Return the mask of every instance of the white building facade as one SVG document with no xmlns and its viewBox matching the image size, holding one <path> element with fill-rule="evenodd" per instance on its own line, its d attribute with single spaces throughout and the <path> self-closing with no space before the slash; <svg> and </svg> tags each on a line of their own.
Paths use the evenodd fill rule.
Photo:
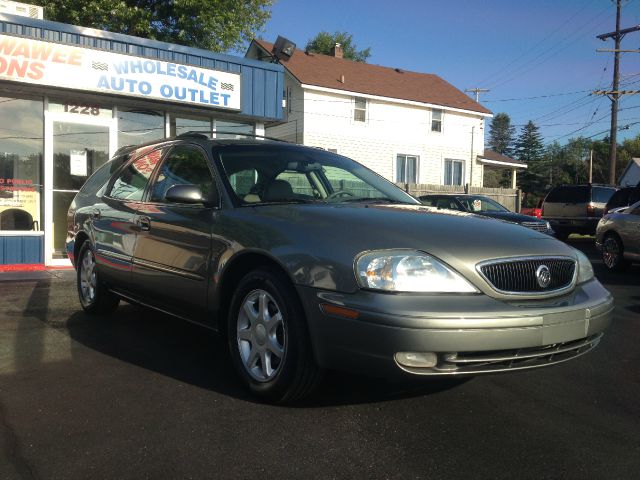
<svg viewBox="0 0 640 480">
<path fill-rule="evenodd" d="M 344 68 L 344 62 L 349 62 L 348 67 L 364 70 L 371 69 L 372 75 L 381 72 L 380 91 L 384 93 L 386 77 L 395 73 L 402 76 L 402 71 L 352 62 L 317 54 L 313 60 L 304 52 L 297 51 L 289 62 L 283 62 L 285 69 L 285 124 L 267 126 L 267 135 L 306 145 L 330 150 L 354 159 L 393 182 L 450 185 L 465 185 L 482 186 L 483 166 L 476 158 L 484 153 L 484 138 L 485 120 L 491 116 L 490 112 L 459 91 L 458 100 L 463 108 L 435 102 L 429 102 L 372 94 L 372 88 L 359 88 L 356 81 L 349 82 L 344 78 L 358 78 L 353 72 L 337 76 L 338 89 L 304 82 L 296 70 L 295 56 L 300 55 L 308 63 L 318 58 L 323 62 L 334 60 Z M 252 47 L 256 53 L 262 47 L 268 50 L 269 44 L 255 41 Z M 407 83 L 413 83 L 421 74 L 412 74 Z M 318 70 L 327 67 L 318 64 Z"/>
</svg>

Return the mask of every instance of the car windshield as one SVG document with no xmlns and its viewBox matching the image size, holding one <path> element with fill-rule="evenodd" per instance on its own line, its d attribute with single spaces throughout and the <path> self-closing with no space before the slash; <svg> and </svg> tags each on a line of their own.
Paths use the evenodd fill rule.
<svg viewBox="0 0 640 480">
<path fill-rule="evenodd" d="M 457 197 L 457 200 L 462 203 L 469 212 L 508 212 L 508 209 L 490 198 L 482 196 L 465 196 L 463 197 Z"/>
<path fill-rule="evenodd" d="M 391 203 L 418 204 L 416 200 L 394 185 L 351 159 L 318 149 L 266 144 L 264 145 L 236 145 L 219 148 L 217 152 L 227 182 L 236 200 L 240 205 L 253 204 L 294 203 Z"/>
</svg>

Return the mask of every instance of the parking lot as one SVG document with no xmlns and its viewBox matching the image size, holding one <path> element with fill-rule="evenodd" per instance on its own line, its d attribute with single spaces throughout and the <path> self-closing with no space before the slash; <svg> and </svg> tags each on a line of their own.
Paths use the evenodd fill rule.
<svg viewBox="0 0 640 480">
<path fill-rule="evenodd" d="M 546 369 L 453 382 L 435 381 L 406 384 L 393 384 L 363 377 L 329 372 L 319 390 L 309 399 L 288 407 L 259 404 L 244 393 L 215 333 L 142 308 L 123 303 L 112 317 L 98 320 L 85 316 L 79 307 L 72 270 L 0 278 L 0 478 L 73 479 L 98 478 L 435 478 L 638 478 L 640 460 L 640 267 L 618 274 L 606 272 L 589 238 L 570 241 L 591 257 L 597 276 L 616 298 L 615 321 L 596 350 L 571 362 Z"/>
</svg>

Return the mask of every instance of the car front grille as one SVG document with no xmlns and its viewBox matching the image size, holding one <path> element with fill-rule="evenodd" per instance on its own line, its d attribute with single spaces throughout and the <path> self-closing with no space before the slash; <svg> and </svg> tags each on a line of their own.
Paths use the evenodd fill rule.
<svg viewBox="0 0 640 480">
<path fill-rule="evenodd" d="M 522 222 L 521 225 L 528 228 L 541 232 L 545 232 L 547 231 L 547 227 L 545 222 Z"/>
<path fill-rule="evenodd" d="M 551 293 L 568 288 L 572 285 L 576 268 L 575 260 L 567 258 L 551 258 L 540 257 L 536 258 L 513 259 L 484 263 L 479 266 L 479 272 L 492 287 L 501 293 L 516 294 L 540 294 Z M 547 285 L 540 281 L 539 273 L 543 266 L 547 267 L 550 277 Z"/>
</svg>

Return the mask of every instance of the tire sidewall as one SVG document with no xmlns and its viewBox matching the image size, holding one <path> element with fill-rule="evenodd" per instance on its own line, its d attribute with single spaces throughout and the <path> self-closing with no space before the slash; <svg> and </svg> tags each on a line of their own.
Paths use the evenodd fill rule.
<svg viewBox="0 0 640 480">
<path fill-rule="evenodd" d="M 610 266 L 604 261 L 605 252 L 603 252 L 603 262 L 607 268 L 612 271 L 618 271 L 622 269 L 624 265 L 623 256 L 623 246 L 620 240 L 613 234 L 608 234 L 605 238 L 603 242 L 603 247 L 608 243 L 606 242 L 612 241 L 616 243 L 618 251 L 618 254 L 614 264 Z"/>
<path fill-rule="evenodd" d="M 285 393 L 294 380 L 296 373 L 296 364 L 302 348 L 305 348 L 303 331 L 304 325 L 304 315 L 292 287 L 288 284 L 287 280 L 275 272 L 264 269 L 259 269 L 245 275 L 238 285 L 232 298 L 227 319 L 227 340 L 232 361 L 244 384 L 255 394 L 267 400 L 279 400 Z M 283 323 L 285 331 L 285 352 L 279 370 L 273 378 L 265 382 L 257 381 L 247 372 L 239 352 L 237 338 L 237 323 L 239 311 L 245 299 L 249 293 L 259 288 L 269 293 L 277 304 L 283 317 Z"/>
</svg>

